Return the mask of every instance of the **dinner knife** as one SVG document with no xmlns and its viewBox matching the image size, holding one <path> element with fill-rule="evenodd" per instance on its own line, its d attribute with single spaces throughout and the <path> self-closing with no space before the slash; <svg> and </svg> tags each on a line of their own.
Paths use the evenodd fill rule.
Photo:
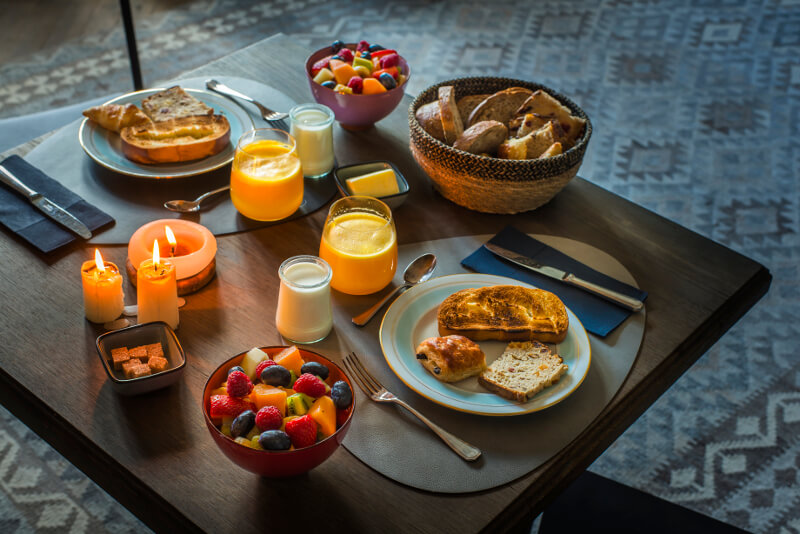
<svg viewBox="0 0 800 534">
<path fill-rule="evenodd" d="M 544 265 L 528 257 L 491 243 L 485 243 L 484 247 L 494 254 L 511 262 L 538 273 L 585 290 L 621 306 L 633 311 L 640 311 L 644 305 L 642 301 L 582 279 L 572 274 L 548 265 Z"/>
<path fill-rule="evenodd" d="M 67 211 L 41 194 L 33 190 L 27 186 L 5 167 L 0 164 L 0 180 L 28 199 L 33 205 L 50 218 L 72 231 L 84 239 L 90 239 L 92 235 L 91 231 L 82 222 Z"/>
</svg>

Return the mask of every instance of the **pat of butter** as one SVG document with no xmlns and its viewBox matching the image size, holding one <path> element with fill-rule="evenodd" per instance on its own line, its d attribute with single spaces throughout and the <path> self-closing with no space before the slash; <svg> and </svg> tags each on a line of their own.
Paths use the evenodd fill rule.
<svg viewBox="0 0 800 534">
<path fill-rule="evenodd" d="M 347 179 L 346 183 L 352 194 L 359 195 L 366 195 L 376 197 L 380 197 L 387 196 L 399 193 L 399 188 L 395 174 L 392 169 L 385 169 L 360 176 Z"/>
</svg>

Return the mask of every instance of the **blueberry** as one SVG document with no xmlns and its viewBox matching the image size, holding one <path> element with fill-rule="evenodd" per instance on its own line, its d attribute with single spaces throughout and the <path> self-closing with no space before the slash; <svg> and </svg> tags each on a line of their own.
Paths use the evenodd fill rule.
<svg viewBox="0 0 800 534">
<path fill-rule="evenodd" d="M 331 45 L 332 51 L 335 53 L 339 51 L 340 49 L 344 47 L 344 42 L 340 40 L 335 40 Z"/>
<path fill-rule="evenodd" d="M 329 371 L 328 367 L 320 363 L 312 361 L 310 361 L 303 364 L 301 368 L 301 374 L 305 373 L 309 373 L 315 375 L 319 377 L 323 380 L 327 379 L 329 375 Z"/>
<path fill-rule="evenodd" d="M 336 82 L 332 81 L 326 81 L 319 85 L 331 89 L 334 89 L 336 86 Z"/>
<path fill-rule="evenodd" d="M 346 409 L 352 402 L 352 391 L 347 383 L 347 382 L 341 380 L 334 383 L 331 389 L 331 397 L 337 409 Z"/>
<path fill-rule="evenodd" d="M 330 58 L 332 60 L 337 60 L 342 61 L 344 60 L 342 56 L 339 55 L 335 55 Z"/>
<path fill-rule="evenodd" d="M 392 89 L 396 87 L 396 82 L 393 76 L 387 72 L 383 72 L 379 77 L 379 81 L 387 90 Z"/>
<path fill-rule="evenodd" d="M 360 57 L 364 59 L 371 59 L 371 53 L 368 51 L 363 51 L 362 53 L 361 51 Z"/>
<path fill-rule="evenodd" d="M 228 370 L 227 375 L 231 375 L 229 374 L 234 371 L 239 371 L 243 373 L 245 373 L 244 369 L 240 366 L 236 366 L 232 367 Z"/>
<path fill-rule="evenodd" d="M 287 434 L 280 430 L 269 430 L 260 434 L 258 441 L 262 448 L 269 450 L 288 450 L 291 446 L 291 440 Z"/>
<path fill-rule="evenodd" d="M 255 423 L 256 415 L 252 410 L 246 410 L 237 416 L 233 421 L 231 425 L 231 436 L 234 438 L 247 435 L 253 427 Z"/>
<path fill-rule="evenodd" d="M 292 379 L 290 371 L 281 365 L 272 365 L 262 370 L 261 379 L 265 384 L 273 386 L 289 387 Z"/>
<path fill-rule="evenodd" d="M 369 46 L 367 50 L 370 52 L 374 52 L 377 51 L 382 50 L 385 48 L 380 45 L 377 44 L 373 44 Z"/>
</svg>

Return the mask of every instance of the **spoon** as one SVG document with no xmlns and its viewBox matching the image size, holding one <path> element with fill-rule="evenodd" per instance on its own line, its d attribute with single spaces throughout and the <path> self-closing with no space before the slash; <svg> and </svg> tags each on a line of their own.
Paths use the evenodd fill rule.
<svg viewBox="0 0 800 534">
<path fill-rule="evenodd" d="M 230 189 L 230 185 L 226 185 L 226 186 L 207 192 L 201 195 L 193 201 L 185 200 L 171 200 L 164 203 L 164 207 L 174 212 L 187 213 L 199 211 L 201 203 L 207 198 Z"/>
<path fill-rule="evenodd" d="M 404 284 L 399 286 L 393 291 L 366 311 L 352 318 L 352 322 L 358 326 L 365 326 L 379 310 L 389 301 L 406 289 L 429 279 L 436 267 L 437 260 L 434 254 L 429 253 L 418 257 L 407 266 L 403 274 Z"/>
</svg>

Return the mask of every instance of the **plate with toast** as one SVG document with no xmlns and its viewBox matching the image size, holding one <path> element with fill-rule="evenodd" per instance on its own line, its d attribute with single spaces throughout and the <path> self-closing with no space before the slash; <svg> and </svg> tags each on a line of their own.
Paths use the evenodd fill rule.
<svg viewBox="0 0 800 534">
<path fill-rule="evenodd" d="M 430 400 L 451 409 L 480 415 L 499 416 L 521 415 L 545 409 L 565 399 L 578 388 L 588 373 L 591 361 L 591 350 L 588 335 L 577 317 L 553 295 L 514 279 L 479 273 L 466 273 L 439 277 L 411 288 L 394 301 L 386 312 L 380 328 L 380 343 L 387 362 L 394 373 L 412 390 Z M 485 355 L 483 372 L 449 383 L 428 360 L 429 350 L 419 350 L 437 339 L 440 345 L 451 345 L 450 340 L 465 336 L 467 344 L 477 344 Z M 553 379 L 527 392 L 515 392 L 515 383 L 508 389 L 502 384 L 507 360 L 517 362 L 518 373 L 526 364 L 537 375 L 553 361 L 558 372 Z M 520 321 L 501 319 L 499 328 L 497 323 L 482 326 L 480 322 L 491 323 L 479 308 L 488 302 L 497 305 L 498 299 L 503 299 L 501 316 L 507 316 L 509 308 L 521 308 Z M 445 353 L 444 364 L 459 359 Z M 442 375 L 451 370 L 442 368 Z M 531 303 L 527 300 L 532 298 L 539 301 Z"/>
<path fill-rule="evenodd" d="M 87 117 L 80 126 L 79 141 L 86 154 L 98 164 L 112 171 L 134 177 L 163 179 L 193 176 L 220 168 L 233 160 L 236 140 L 246 131 L 254 127 L 254 122 L 246 110 L 224 97 L 207 91 L 174 86 L 169 88 L 154 88 L 128 93 L 84 112 Z"/>
</svg>

